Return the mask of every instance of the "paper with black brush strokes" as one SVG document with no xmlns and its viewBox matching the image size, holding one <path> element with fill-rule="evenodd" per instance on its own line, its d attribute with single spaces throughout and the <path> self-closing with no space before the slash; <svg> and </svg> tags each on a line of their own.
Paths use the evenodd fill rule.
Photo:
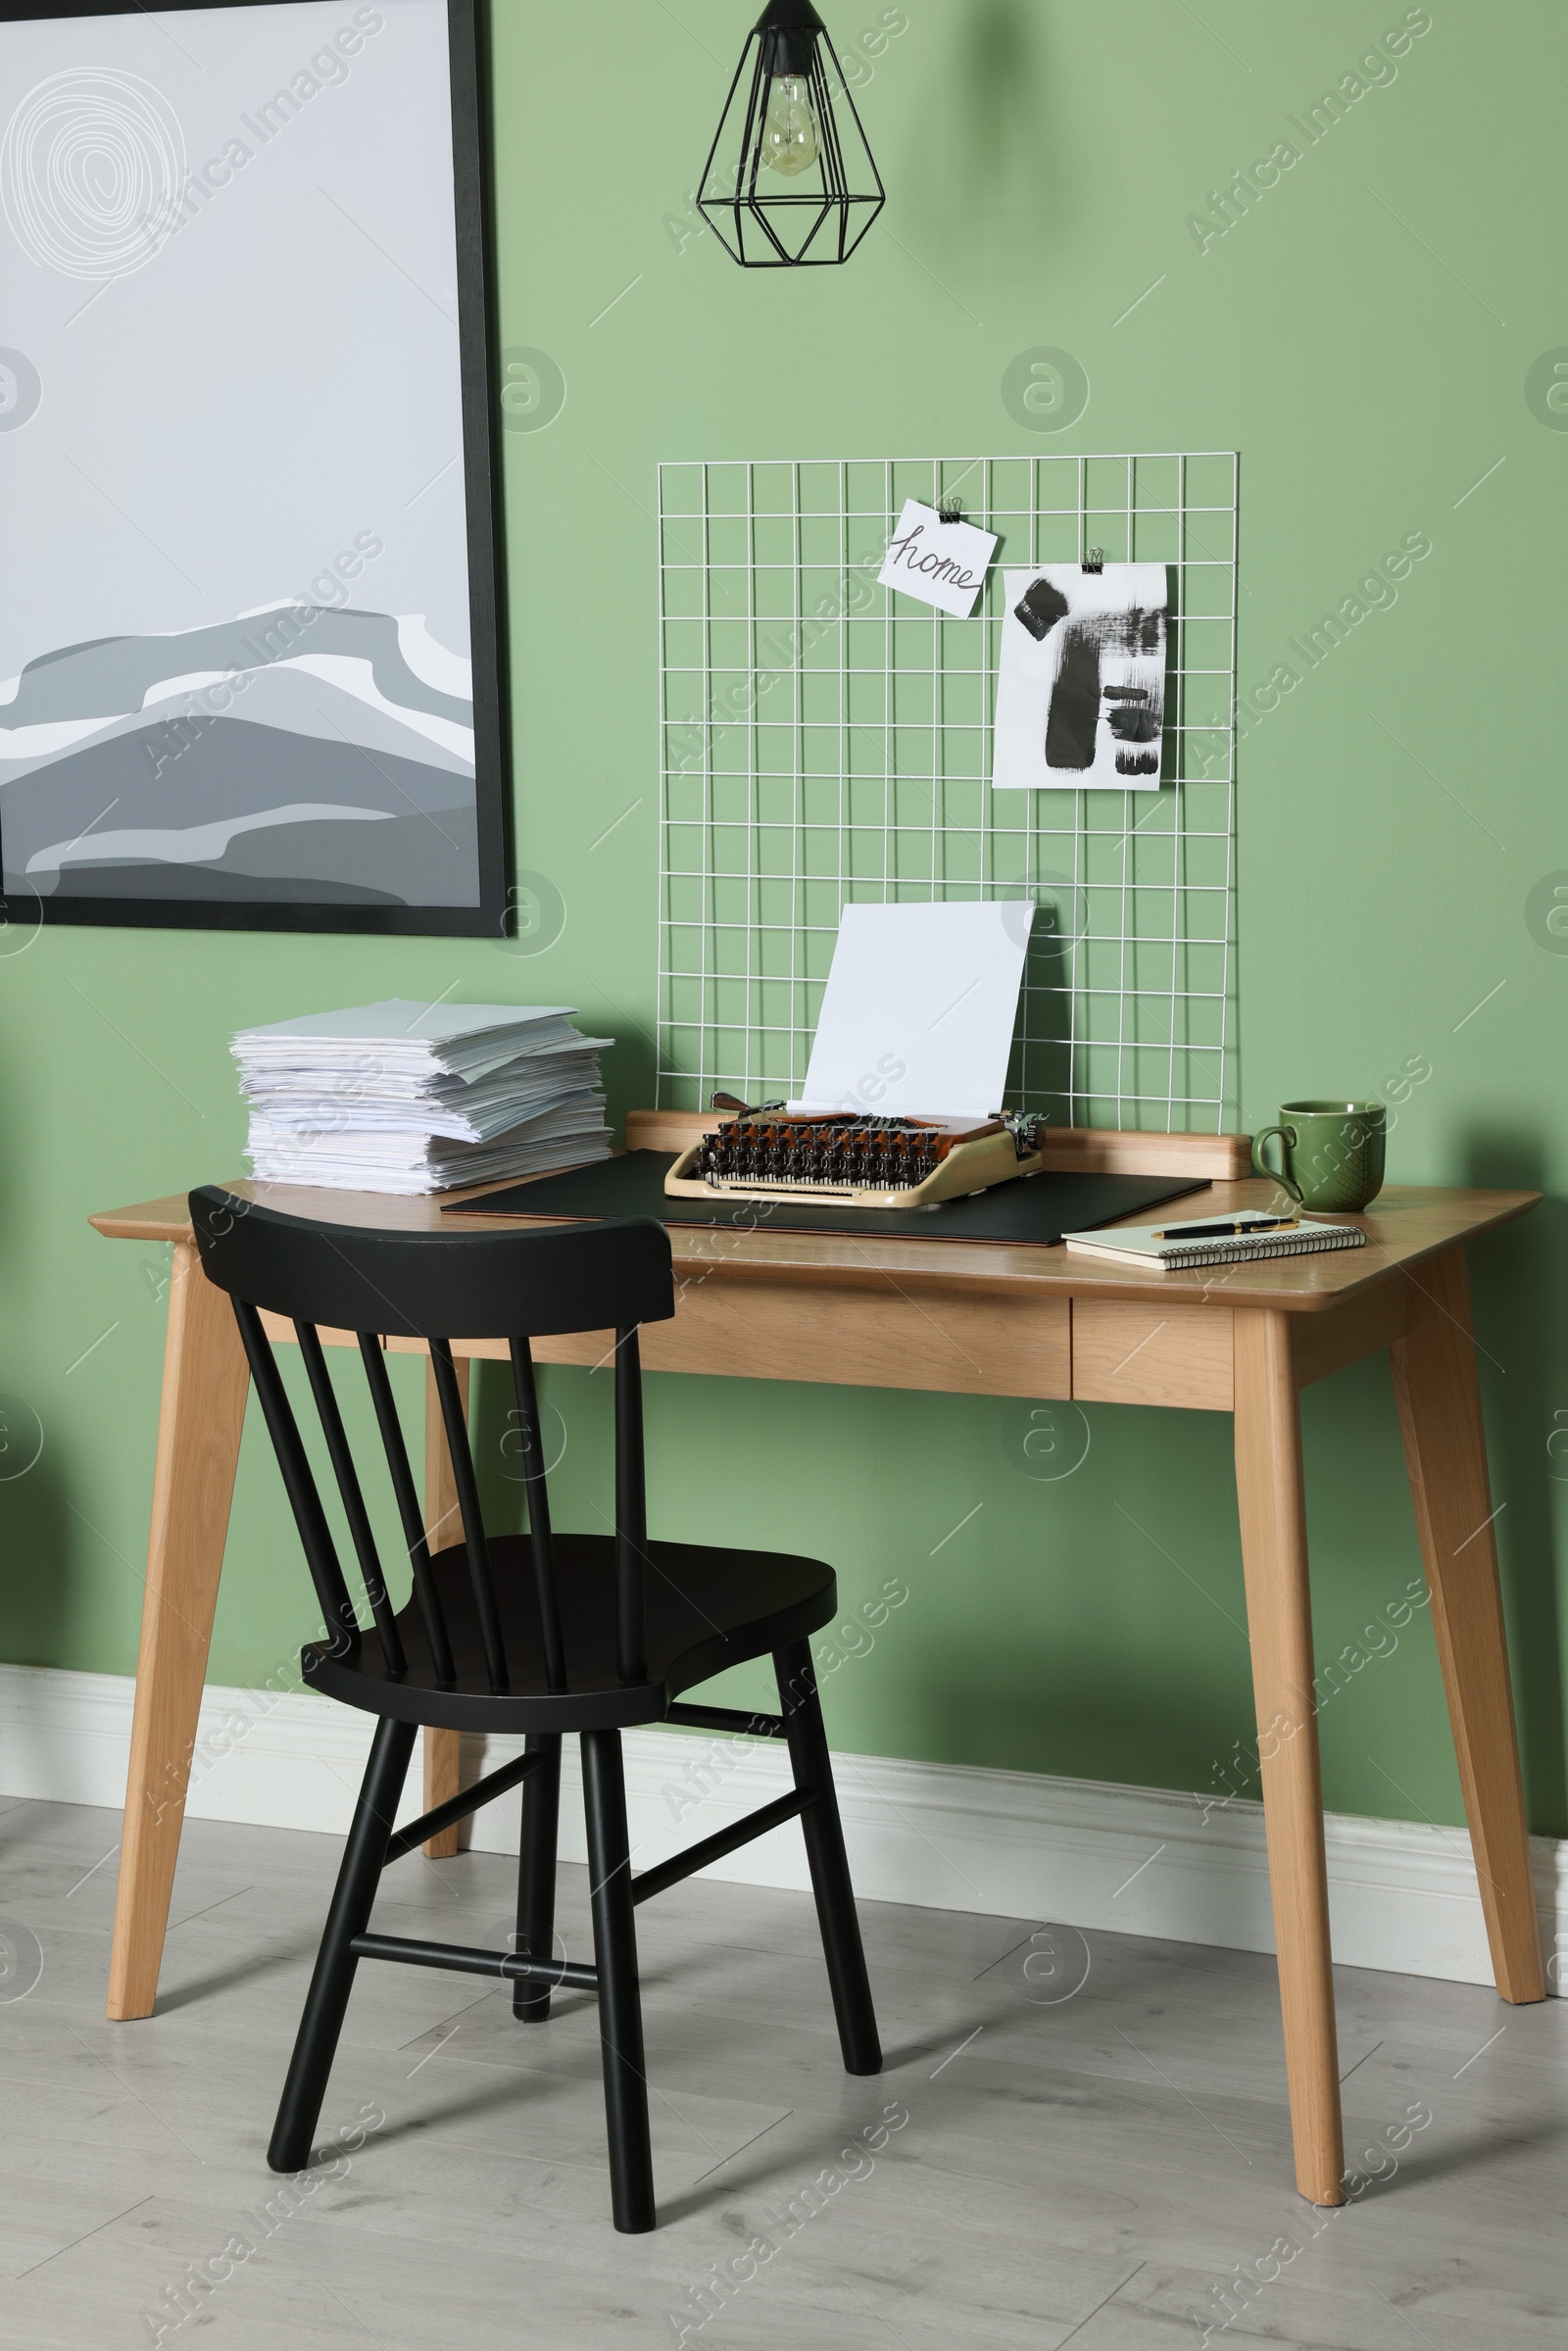
<svg viewBox="0 0 1568 2351">
<path fill-rule="evenodd" d="M 1004 570 L 1004 604 L 994 734 L 992 782 L 995 789 L 1071 788 L 1154 789 L 1159 788 L 1168 597 L 1166 566 L 1158 563 L 1106 563 L 1100 571 L 1069 564 Z"/>
</svg>

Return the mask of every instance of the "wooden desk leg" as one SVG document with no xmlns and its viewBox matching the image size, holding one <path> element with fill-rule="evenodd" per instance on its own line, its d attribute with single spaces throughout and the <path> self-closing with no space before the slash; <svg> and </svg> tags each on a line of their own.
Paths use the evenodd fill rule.
<svg viewBox="0 0 1568 2351">
<path fill-rule="evenodd" d="M 173 1250 L 149 1544 L 107 2012 L 115 2020 L 149 2017 L 154 2007 L 250 1377 L 229 1298 L 205 1279 L 193 1244 L 176 1244 Z"/>
<path fill-rule="evenodd" d="M 1235 1315 L 1235 1432 L 1237 1480 L 1266 1832 L 1298 2185 L 1303 2195 L 1320 2206 L 1344 2203 L 1344 2166 L 1320 1775 L 1313 1683 L 1314 1667 L 1298 1413 L 1289 1315 L 1240 1308 Z"/>
<path fill-rule="evenodd" d="M 1462 1249 L 1424 1263 L 1410 1276 L 1407 1336 L 1392 1347 L 1394 1378 L 1442 1668 L 1497 1990 L 1510 2003 L 1541 2001 L 1545 1991 L 1502 1615 L 1465 1261 Z"/>
<path fill-rule="evenodd" d="M 461 1541 L 463 1533 L 445 1430 L 431 1367 L 425 1362 L 425 1526 L 432 1549 Z M 423 1805 L 427 1812 L 462 1790 L 461 1733 L 425 1728 L 422 1733 Z M 423 1850 L 432 1860 L 456 1855 L 466 1842 L 471 1824 L 462 1822 L 426 1840 Z M 468 1405 L 470 1365 L 468 1357 L 457 1356 L 454 1363 L 465 1412 Z"/>
</svg>

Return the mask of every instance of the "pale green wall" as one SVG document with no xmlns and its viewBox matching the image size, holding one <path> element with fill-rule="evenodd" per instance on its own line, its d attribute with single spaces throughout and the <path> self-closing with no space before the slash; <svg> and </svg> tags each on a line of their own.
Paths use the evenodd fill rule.
<svg viewBox="0 0 1568 2351">
<path fill-rule="evenodd" d="M 1241 686 L 1249 692 L 1404 533 L 1426 532 L 1432 556 L 1243 742 L 1240 762 L 1241 1120 L 1261 1125 L 1284 1095 L 1381 1089 L 1412 1056 L 1430 1064 L 1392 1140 L 1395 1178 L 1542 1186 L 1549 1204 L 1474 1254 L 1485 1382 L 1535 1826 L 1561 1833 L 1565 1818 L 1551 1428 L 1567 1407 L 1560 1020 L 1568 963 L 1526 928 L 1531 886 L 1568 860 L 1549 598 L 1561 587 L 1563 439 L 1526 406 L 1526 369 L 1568 334 L 1561 290 L 1560 122 L 1568 19 L 1548 5 L 1432 9 L 1431 29 L 1239 225 L 1201 251 L 1186 220 L 1224 173 L 1264 154 L 1402 11 L 1325 0 L 1295 9 L 1159 0 L 903 0 L 909 24 L 875 62 L 862 112 L 891 193 L 887 215 L 847 270 L 745 275 L 706 237 L 673 236 L 748 19 L 719 0 L 609 0 L 561 9 L 506 0 L 494 24 L 501 340 L 544 347 L 565 371 L 566 407 L 546 432 L 505 434 L 519 862 L 552 876 L 568 908 L 560 942 L 532 960 L 503 946 L 61 930 L 0 958 L 0 1384 L 42 1421 L 42 1459 L 1 1488 L 6 1657 L 124 1673 L 133 1665 L 164 1321 L 157 1251 L 93 1237 L 87 1211 L 238 1170 L 243 1126 L 225 1041 L 237 1025 L 389 994 L 569 1001 L 619 1042 L 608 1064 L 617 1107 L 650 1099 L 656 845 L 654 467 L 660 458 L 1239 447 L 1242 454 Z M 848 1602 L 898 1575 L 911 1596 L 826 1688 L 840 1747 L 1208 1788 L 1250 1715 L 1227 1421 L 1094 1410 L 1089 1459 L 1054 1485 L 1024 1473 L 1027 1405 L 777 1385 L 653 1382 L 655 1527 L 693 1534 L 737 1528 L 836 1560 Z M 1377 1363 L 1311 1393 L 1305 1408 L 1320 1650 L 1333 1654 L 1419 1572 L 1386 1371 Z M 1323 1710 L 1325 1792 L 1334 1807 L 1450 1822 L 1460 1810 L 1426 1617 Z M 214 1678 L 261 1681 L 308 1630 L 305 1576 L 253 1430 L 220 1609 Z M 1038 342 L 1070 348 L 1094 387 L 1081 422 L 1054 440 L 1021 430 L 999 397 L 1006 362 Z M 606 1409 L 584 1374 L 548 1382 L 569 1430 L 560 1511 L 586 1526 Z M 881 17 L 874 0 L 834 0 L 841 47 Z"/>
</svg>

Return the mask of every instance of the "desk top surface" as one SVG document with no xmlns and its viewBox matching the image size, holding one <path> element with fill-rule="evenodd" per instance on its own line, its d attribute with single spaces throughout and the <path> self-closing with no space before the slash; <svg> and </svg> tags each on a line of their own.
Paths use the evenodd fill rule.
<svg viewBox="0 0 1568 2351">
<path fill-rule="evenodd" d="M 1525 1214 L 1542 1198 L 1537 1192 L 1389 1186 L 1365 1213 L 1337 1221 L 1362 1225 L 1369 1239 L 1366 1249 L 1163 1274 L 1050 1247 L 879 1237 L 869 1225 L 864 1237 L 673 1227 L 669 1234 L 676 1266 L 724 1279 L 767 1279 L 887 1288 L 956 1289 L 1044 1298 L 1077 1297 L 1322 1311 L 1366 1291 L 1394 1271 L 1453 1248 Z M 342 1225 L 415 1231 L 498 1231 L 498 1221 L 442 1213 L 454 1201 L 497 1189 L 494 1183 L 464 1193 L 413 1199 L 237 1180 L 226 1189 L 279 1211 Z M 107 1237 L 179 1243 L 192 1237 L 185 1198 L 178 1195 L 95 1215 L 90 1222 Z M 1273 1185 L 1251 1178 L 1212 1183 L 1180 1200 L 1182 1217 L 1229 1214 L 1240 1208 L 1279 1204 Z M 1173 1172 L 1192 1162 L 1188 1149 L 1173 1153 Z M 1157 1139 L 1141 1137 L 1145 1156 Z"/>
</svg>

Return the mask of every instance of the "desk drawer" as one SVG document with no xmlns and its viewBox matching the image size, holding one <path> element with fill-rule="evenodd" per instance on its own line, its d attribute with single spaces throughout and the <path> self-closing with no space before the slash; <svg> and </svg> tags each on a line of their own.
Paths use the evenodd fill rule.
<svg viewBox="0 0 1568 2351">
<path fill-rule="evenodd" d="M 1227 1308 L 1175 1303 L 1165 1307 L 1130 1302 L 1079 1299 L 1074 1302 L 1072 1329 L 1072 1398 L 1231 1411 L 1234 1404 L 1233 1317 Z"/>
<path fill-rule="evenodd" d="M 1069 1308 L 1066 1300 L 1020 1300 L 992 1293 L 921 1287 L 917 1298 L 889 1282 L 885 1288 L 806 1281 L 765 1282 L 697 1277 L 678 1287 L 674 1320 L 643 1326 L 642 1362 L 651 1370 L 1042 1398 L 1068 1396 L 1070 1372 Z M 594 1363 L 607 1359 L 611 1335 L 536 1341 L 534 1352 L 541 1362 Z"/>
<path fill-rule="evenodd" d="M 1069 1307 L 1066 1300 L 1025 1300 L 969 1290 L 903 1292 L 890 1281 L 885 1289 L 806 1281 L 756 1283 L 698 1276 L 678 1285 L 675 1318 L 642 1327 L 641 1361 L 650 1370 L 1050 1399 L 1069 1396 L 1071 1362 Z M 538 1362 L 608 1366 L 613 1348 L 612 1332 L 536 1339 L 532 1351 Z M 459 1356 L 507 1359 L 505 1341 L 458 1339 L 453 1347 Z M 292 1325 L 266 1313 L 262 1319 L 273 1341 L 292 1342 Z M 422 1342 L 394 1338 L 387 1345 L 393 1353 L 426 1352 Z M 326 1346 L 355 1346 L 354 1334 L 321 1329 Z"/>
</svg>

